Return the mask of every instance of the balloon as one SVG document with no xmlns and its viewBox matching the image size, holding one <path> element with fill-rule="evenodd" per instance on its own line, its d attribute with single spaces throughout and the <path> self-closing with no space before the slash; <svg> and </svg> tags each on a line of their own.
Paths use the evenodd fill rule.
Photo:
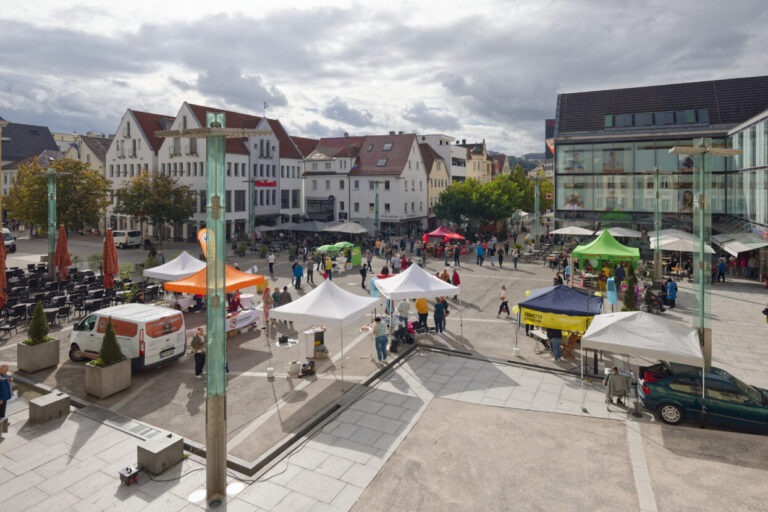
<svg viewBox="0 0 768 512">
<path fill-rule="evenodd" d="M 602 297 L 602 293 L 600 292 L 595 292 L 594 295 L 598 297 Z"/>
<path fill-rule="evenodd" d="M 525 293 L 526 296 L 529 296 L 531 292 L 530 290 L 526 290 Z"/>
<path fill-rule="evenodd" d="M 513 306 L 512 311 L 513 314 L 518 314 L 520 310 L 520 308 L 516 305 L 517 306 Z"/>
</svg>

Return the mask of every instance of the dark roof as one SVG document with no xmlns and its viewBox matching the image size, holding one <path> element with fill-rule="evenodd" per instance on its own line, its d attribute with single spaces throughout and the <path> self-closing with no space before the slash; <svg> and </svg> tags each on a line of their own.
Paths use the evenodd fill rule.
<svg viewBox="0 0 768 512">
<path fill-rule="evenodd" d="M 131 110 L 134 117 L 139 124 L 142 131 L 147 138 L 154 152 L 157 153 L 162 145 L 163 139 L 156 136 L 155 132 L 167 129 L 167 124 L 162 120 L 167 120 L 171 121 L 175 118 L 172 116 L 164 115 Z"/>
<path fill-rule="evenodd" d="M 45 150 L 58 150 L 58 147 L 48 127 L 42 126 L 14 123 L 9 123 L 3 129 L 2 138 L 11 140 L 2 140 L 2 159 L 6 161 L 15 161 L 39 154 Z"/>
<path fill-rule="evenodd" d="M 709 125 L 737 125 L 758 114 L 768 108 L 768 76 L 698 82 L 562 94 L 558 95 L 557 133 L 604 131 L 605 115 L 618 114 L 629 114 L 697 109 L 709 109 Z"/>
<path fill-rule="evenodd" d="M 358 168 L 351 171 L 350 175 L 400 175 L 405 167 L 416 136 L 415 134 L 399 134 L 395 135 L 365 136 L 359 152 Z M 388 151 L 384 151 L 384 145 L 391 142 L 391 147 Z M 382 166 L 376 165 L 382 159 L 386 159 L 386 163 Z"/>
<path fill-rule="evenodd" d="M 263 117 L 199 105 L 188 104 L 201 126 L 205 127 L 205 116 L 206 112 L 224 113 L 226 117 L 225 121 L 228 128 L 240 128 L 255 129 Z M 279 158 L 303 159 L 303 156 L 296 147 L 288 134 L 278 120 L 267 118 L 269 125 L 279 142 Z M 249 152 L 246 146 L 246 139 L 226 139 L 226 146 L 227 153 L 231 153 L 248 154 Z"/>
<path fill-rule="evenodd" d="M 296 146 L 303 157 L 306 157 L 310 154 L 317 148 L 319 141 L 318 139 L 314 139 L 302 137 L 292 136 L 291 138 Z"/>
<path fill-rule="evenodd" d="M 106 162 L 106 153 L 112 141 L 112 138 L 101 137 L 83 136 L 78 136 L 91 150 L 101 162 Z"/>
<path fill-rule="evenodd" d="M 444 159 L 427 143 L 419 143 L 419 148 L 421 153 L 422 159 L 424 163 L 426 172 L 428 176 L 430 175 L 434 161 Z"/>
<path fill-rule="evenodd" d="M 505 160 L 507 160 L 507 156 L 503 154 L 497 154 L 491 156 L 493 163 L 493 170 L 499 172 L 503 171 Z"/>
<path fill-rule="evenodd" d="M 49 164 L 49 158 L 52 158 L 54 162 L 59 160 L 63 157 L 63 153 L 58 150 L 53 150 L 47 149 L 36 155 L 34 155 L 8 163 L 2 166 L 2 169 L 18 169 L 19 166 L 24 165 L 30 165 L 36 160 L 40 168 L 46 168 Z"/>
</svg>

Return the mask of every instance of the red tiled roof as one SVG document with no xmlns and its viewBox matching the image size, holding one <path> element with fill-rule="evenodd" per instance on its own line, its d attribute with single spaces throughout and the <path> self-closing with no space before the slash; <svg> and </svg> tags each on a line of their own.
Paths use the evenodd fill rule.
<svg viewBox="0 0 768 512">
<path fill-rule="evenodd" d="M 429 176 L 431 172 L 433 164 L 435 160 L 444 160 L 428 143 L 419 143 L 419 147 L 424 164 L 427 175 Z"/>
<path fill-rule="evenodd" d="M 412 134 L 398 134 L 396 135 L 386 135 L 366 136 L 359 150 L 358 168 L 350 172 L 351 175 L 400 175 L 406 166 L 416 135 Z M 391 150 L 383 151 L 384 144 L 391 143 Z M 382 167 L 376 164 L 382 159 L 387 159 Z"/>
<path fill-rule="evenodd" d="M 355 157 L 358 153 L 365 137 L 336 137 L 332 138 L 323 138 L 319 140 L 317 145 L 311 154 L 321 154 L 330 157 L 342 156 L 349 157 Z"/>
<path fill-rule="evenodd" d="M 492 155 L 493 165 L 494 172 L 495 171 L 501 172 L 503 170 L 504 166 L 504 162 L 507 158 L 507 156 L 503 154 Z"/>
<path fill-rule="evenodd" d="M 165 119 L 174 120 L 173 116 L 164 115 L 131 110 L 134 117 L 139 124 L 142 131 L 148 140 L 155 153 L 160 149 L 163 139 L 155 136 L 155 131 L 160 131 L 164 129 L 159 122 L 160 119 Z"/>
<path fill-rule="evenodd" d="M 228 128 L 242 128 L 255 129 L 263 117 L 199 105 L 188 104 L 190 108 L 197 118 L 201 126 L 205 127 L 205 116 L 206 112 L 224 113 L 226 117 L 225 121 Z M 278 120 L 267 118 L 269 125 L 279 142 L 279 158 L 285 158 L 300 159 L 303 157 L 287 133 Z M 245 139 L 227 139 L 226 147 L 228 153 L 248 154 L 248 150 L 244 143 Z"/>
<path fill-rule="evenodd" d="M 291 136 L 292 140 L 297 147 L 302 156 L 305 157 L 312 153 L 317 147 L 319 143 L 319 139 L 304 138 L 306 137 Z"/>
</svg>

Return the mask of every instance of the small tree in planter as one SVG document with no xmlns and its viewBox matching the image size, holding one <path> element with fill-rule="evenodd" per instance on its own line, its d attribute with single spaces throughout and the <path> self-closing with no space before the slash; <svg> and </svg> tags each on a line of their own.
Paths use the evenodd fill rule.
<svg viewBox="0 0 768 512">
<path fill-rule="evenodd" d="M 87 393 L 101 398 L 105 398 L 130 387 L 131 381 L 131 361 L 124 356 L 117 341 L 111 318 L 107 319 L 104 335 L 98 358 L 88 363 L 85 367 L 85 387 Z M 99 322 L 104 321 L 99 318 Z"/>
<path fill-rule="evenodd" d="M 262 258 L 266 259 L 268 255 L 269 249 L 267 245 L 263 245 L 261 249 L 260 256 Z"/>
<path fill-rule="evenodd" d="M 626 281 L 627 289 L 623 296 L 623 304 L 622 311 L 633 311 L 637 310 L 637 299 L 635 289 L 636 284 L 637 286 L 637 280 L 634 269 L 632 264 L 630 263 L 628 267 Z"/>
<path fill-rule="evenodd" d="M 43 308 L 43 304 L 39 301 L 36 306 L 29 326 L 27 339 L 17 345 L 17 363 L 19 370 L 32 372 L 59 365 L 59 340 L 48 335 L 50 329 Z"/>
</svg>

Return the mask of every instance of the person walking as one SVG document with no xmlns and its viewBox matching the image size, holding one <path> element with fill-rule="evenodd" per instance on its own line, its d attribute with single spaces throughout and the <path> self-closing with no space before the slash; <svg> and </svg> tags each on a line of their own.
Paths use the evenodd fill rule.
<svg viewBox="0 0 768 512">
<path fill-rule="evenodd" d="M 454 244 L 453 247 L 453 256 L 454 266 L 459 267 L 460 267 L 460 262 L 461 250 L 458 244 Z"/>
<path fill-rule="evenodd" d="M 481 244 L 477 243 L 476 254 L 476 264 L 482 266 L 483 261 L 485 253 L 485 252 Z"/>
<path fill-rule="evenodd" d="M 500 247 L 499 246 L 497 257 L 498 255 L 498 259 L 499 267 L 502 268 L 504 256 L 504 250 Z"/>
<path fill-rule="evenodd" d="M 366 254 L 367 270 L 368 271 L 372 272 L 373 270 L 371 265 L 372 261 L 372 254 L 370 250 L 366 250 Z"/>
<path fill-rule="evenodd" d="M 326 256 L 325 261 L 325 269 L 326 279 L 331 280 L 332 280 L 332 276 L 333 266 L 332 261 L 330 257 Z"/>
<path fill-rule="evenodd" d="M 9 366 L 10 365 L 4 364 L 0 366 L 0 419 L 5 418 L 6 416 L 6 409 L 8 401 L 12 398 L 13 394 L 12 386 L 13 378 L 8 376 Z"/>
<path fill-rule="evenodd" d="M 268 257 L 269 272 L 270 276 L 273 276 L 274 274 L 275 254 L 271 251 Z"/>
<path fill-rule="evenodd" d="M 195 370 L 195 377 L 201 377 L 206 360 L 206 344 L 204 332 L 202 327 L 199 327 L 194 334 L 191 343 L 191 348 L 194 354 Z"/>
<path fill-rule="evenodd" d="M 270 322 L 269 315 L 274 303 L 274 300 L 270 292 L 270 288 L 266 287 L 261 297 L 264 316 L 264 324 L 261 329 L 266 329 L 269 322 Z"/>
<path fill-rule="evenodd" d="M 436 334 L 442 334 L 445 328 L 446 313 L 446 309 L 445 305 L 442 301 L 442 297 L 439 298 L 434 307 L 434 312 L 433 316 L 435 324 Z"/>
<path fill-rule="evenodd" d="M 277 303 L 278 306 L 283 306 L 291 302 L 292 302 L 292 297 L 289 292 L 287 286 L 284 286 L 282 291 L 279 296 Z M 291 320 L 289 325 L 293 326 L 293 322 Z"/>
<path fill-rule="evenodd" d="M 322 257 L 318 252 L 314 256 L 314 261 L 316 265 L 316 269 L 317 271 L 321 271 L 322 270 L 324 261 Z"/>
<path fill-rule="evenodd" d="M 614 276 L 617 288 L 620 289 L 622 281 L 626 278 L 626 274 L 622 263 L 617 263 L 615 269 Z"/>
<path fill-rule="evenodd" d="M 378 362 L 385 362 L 387 355 L 386 349 L 388 340 L 386 326 L 381 321 L 381 317 L 377 316 L 374 322 L 373 331 Z"/>
<path fill-rule="evenodd" d="M 460 287 L 461 281 L 458 273 L 456 269 L 454 269 L 451 278 L 451 283 L 455 286 Z M 458 295 L 454 296 L 454 300 L 455 300 L 459 297 L 457 296 Z"/>
<path fill-rule="evenodd" d="M 667 300 L 671 309 L 675 307 L 676 296 L 677 290 L 677 286 L 674 280 L 670 278 L 667 284 Z"/>
<path fill-rule="evenodd" d="M 491 266 L 494 266 L 495 262 L 496 247 L 492 245 L 488 248 L 488 252 L 490 260 Z"/>
<path fill-rule="evenodd" d="M 498 318 L 502 312 L 502 311 L 506 311 L 508 317 L 510 316 L 510 312 L 508 304 L 507 295 L 507 290 L 505 286 L 506 285 L 502 285 L 500 295 L 500 306 L 497 315 Z"/>
<path fill-rule="evenodd" d="M 508 256 L 509 254 L 510 245 L 508 239 L 506 242 L 505 240 L 504 249 L 505 255 Z"/>
<path fill-rule="evenodd" d="M 297 290 L 301 289 L 301 280 L 304 274 L 304 270 L 302 264 L 298 263 L 294 269 L 294 285 Z"/>
<path fill-rule="evenodd" d="M 547 333 L 548 337 L 551 341 L 553 356 L 555 361 L 559 361 L 561 358 L 562 331 L 558 329 L 547 329 Z"/>
<path fill-rule="evenodd" d="M 426 298 L 418 298 L 415 303 L 415 308 L 419 317 L 419 323 L 423 329 L 427 330 L 427 323 L 429 308 Z"/>
<path fill-rule="evenodd" d="M 313 277 L 314 271 L 314 266 L 313 262 L 309 262 L 307 266 L 306 273 L 306 283 L 314 285 Z"/>
<path fill-rule="evenodd" d="M 363 289 L 366 289 L 365 284 L 368 270 L 368 266 L 364 265 L 362 265 L 360 270 L 361 278 L 362 278 L 361 285 Z"/>
<path fill-rule="evenodd" d="M 513 267 L 515 271 L 518 270 L 519 250 L 516 246 L 513 250 L 513 257 L 512 255 L 513 261 Z"/>
<path fill-rule="evenodd" d="M 722 278 L 722 282 L 725 283 L 726 267 L 725 258 L 721 258 L 719 262 L 718 263 L 717 268 L 718 272 L 717 281 L 719 283 Z"/>
<path fill-rule="evenodd" d="M 394 274 L 399 274 L 400 272 L 401 267 L 402 263 L 400 255 L 396 253 L 391 259 L 392 263 L 393 271 Z"/>
<path fill-rule="evenodd" d="M 398 306 L 398 314 L 399 320 L 402 325 L 407 328 L 408 324 L 408 318 L 410 311 L 410 303 L 406 300 L 402 300 Z"/>
</svg>

